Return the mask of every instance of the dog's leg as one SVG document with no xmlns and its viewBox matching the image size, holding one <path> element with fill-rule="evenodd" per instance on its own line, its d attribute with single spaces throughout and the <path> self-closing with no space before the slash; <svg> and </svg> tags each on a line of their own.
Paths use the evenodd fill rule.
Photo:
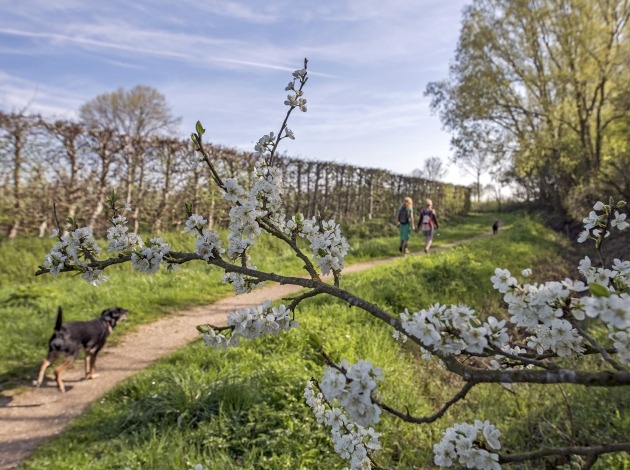
<svg viewBox="0 0 630 470">
<path fill-rule="evenodd" d="M 85 374 L 84 379 L 87 379 L 90 373 L 91 369 L 90 363 L 91 355 L 86 351 L 84 362 L 84 366 Z"/>
<path fill-rule="evenodd" d="M 34 382 L 33 380 L 33 386 L 38 387 L 40 386 L 43 381 L 44 375 L 46 370 L 51 363 L 47 358 L 42 360 L 39 370 L 37 378 Z"/>
<path fill-rule="evenodd" d="M 85 379 L 93 379 L 98 377 L 98 374 L 95 373 L 95 365 L 96 357 L 97 353 L 86 353 L 86 362 L 89 356 L 90 359 L 88 372 L 87 370 Z"/>
<path fill-rule="evenodd" d="M 74 358 L 72 357 L 66 357 L 63 362 L 55 371 L 55 376 L 58 387 L 61 392 L 65 392 L 65 386 L 62 380 L 62 374 L 64 369 L 73 362 Z"/>
</svg>

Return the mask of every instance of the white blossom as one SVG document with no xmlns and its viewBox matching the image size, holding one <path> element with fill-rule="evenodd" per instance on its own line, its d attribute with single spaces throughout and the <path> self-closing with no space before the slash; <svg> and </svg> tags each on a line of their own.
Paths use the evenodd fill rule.
<svg viewBox="0 0 630 470">
<path fill-rule="evenodd" d="M 368 451 L 378 451 L 381 447 L 379 440 L 380 434 L 374 431 L 373 427 L 365 427 L 349 419 L 341 408 L 327 405 L 322 393 L 316 393 L 314 383 L 309 381 L 304 390 L 304 397 L 307 404 L 312 410 L 318 422 L 330 428 L 330 434 L 335 452 L 350 465 L 351 470 L 372 469 Z"/>
<path fill-rule="evenodd" d="M 495 270 L 495 275 L 490 278 L 493 283 L 493 287 L 497 290 L 502 293 L 506 293 L 510 287 L 516 286 L 517 282 L 515 278 L 511 276 L 510 270 L 497 268 Z"/>
<path fill-rule="evenodd" d="M 599 216 L 593 211 L 591 211 L 587 217 L 583 219 L 583 223 L 586 231 L 587 230 L 588 231 L 596 227 L 599 222 Z"/>
<path fill-rule="evenodd" d="M 198 236 L 196 242 L 196 253 L 208 262 L 210 258 L 215 258 L 215 252 L 220 254 L 226 251 L 222 247 L 221 240 L 216 232 L 209 231 L 204 229 L 201 235 Z"/>
<path fill-rule="evenodd" d="M 131 258 L 132 267 L 137 270 L 149 274 L 156 273 L 164 257 L 170 250 L 170 246 L 163 242 L 162 238 L 152 238 L 147 246 L 141 250 L 132 253 Z"/>
<path fill-rule="evenodd" d="M 136 234 L 128 230 L 126 217 L 122 216 L 117 216 L 112 219 L 113 226 L 107 230 L 108 248 L 108 252 L 119 252 L 136 250 L 144 246 L 143 239 Z"/>
<path fill-rule="evenodd" d="M 473 425 L 466 423 L 457 423 L 453 427 L 446 429 L 440 442 L 434 445 L 434 463 L 441 467 L 451 467 L 456 462 L 468 468 L 495 470 L 500 470 L 501 466 L 498 462 L 498 454 L 490 452 L 487 448 L 498 450 L 501 446 L 499 441 L 500 431 L 487 421 L 482 422 L 477 419 Z"/>
<path fill-rule="evenodd" d="M 228 341 L 225 336 L 221 334 L 217 334 L 213 329 L 211 329 L 202 335 L 202 340 L 203 338 L 204 344 L 208 347 L 212 347 L 216 349 L 224 348 L 228 345 Z"/>
<path fill-rule="evenodd" d="M 84 279 L 89 283 L 97 287 L 100 283 L 107 281 L 108 277 L 104 275 L 102 270 L 90 268 L 87 268 L 82 274 L 83 279 Z"/>
<path fill-rule="evenodd" d="M 223 346 L 234 346 L 238 344 L 238 337 L 250 339 L 254 339 L 260 336 L 274 334 L 294 328 L 298 327 L 298 323 L 288 316 L 292 312 L 283 305 L 279 307 L 272 307 L 270 302 L 268 300 L 259 306 L 240 309 L 228 315 L 227 322 L 228 326 L 233 327 L 232 335 L 227 343 L 224 335 L 219 335 L 215 332 L 207 333 L 211 336 L 205 341 L 217 342 Z"/>
<path fill-rule="evenodd" d="M 208 222 L 203 216 L 197 214 L 193 214 L 186 220 L 185 224 L 184 231 L 191 233 L 195 236 L 197 230 L 201 230 L 203 226 Z"/>
<path fill-rule="evenodd" d="M 584 243 L 589 237 L 589 231 L 585 230 L 580 232 L 577 239 L 578 243 Z"/>
<path fill-rule="evenodd" d="M 627 215 L 628 214 L 622 213 L 617 212 L 619 211 L 615 211 L 615 217 L 611 222 L 611 226 L 616 228 L 621 231 L 625 230 L 630 224 L 626 221 Z"/>
<path fill-rule="evenodd" d="M 79 271 L 84 272 L 90 262 L 98 257 L 102 250 L 96 241 L 93 236 L 92 229 L 88 227 L 83 227 L 76 229 L 67 235 L 63 235 L 46 256 L 43 265 L 53 275 L 58 275 L 63 270 L 67 268 L 78 268 Z"/>
</svg>

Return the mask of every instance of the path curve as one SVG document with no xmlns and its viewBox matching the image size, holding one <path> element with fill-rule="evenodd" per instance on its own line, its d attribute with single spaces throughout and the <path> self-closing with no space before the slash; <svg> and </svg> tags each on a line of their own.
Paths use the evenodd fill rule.
<svg viewBox="0 0 630 470">
<path fill-rule="evenodd" d="M 64 375 L 67 393 L 59 393 L 53 379 L 47 377 L 41 387 L 14 395 L 9 402 L 0 407 L 0 470 L 16 468 L 20 462 L 29 456 L 40 443 L 60 433 L 70 421 L 84 412 L 86 408 L 123 380 L 147 367 L 158 359 L 183 347 L 199 337 L 195 327 L 199 324 L 208 323 L 219 325 L 224 324 L 229 313 L 241 308 L 259 305 L 266 300 L 278 300 L 296 293 L 304 288 L 298 286 L 273 284 L 246 294 L 228 297 L 212 304 L 174 313 L 149 324 L 140 325 L 136 331 L 128 333 L 115 346 L 103 348 L 99 356 L 97 366 L 100 376 L 94 380 L 83 381 L 82 361 L 78 361 Z M 350 265 L 343 269 L 344 274 L 361 271 L 401 258 L 397 257 L 374 260 Z M 434 251 L 450 248 L 471 240 L 434 247 Z M 484 234 L 472 239 L 489 235 Z M 425 254 L 418 252 L 411 255 Z"/>
</svg>

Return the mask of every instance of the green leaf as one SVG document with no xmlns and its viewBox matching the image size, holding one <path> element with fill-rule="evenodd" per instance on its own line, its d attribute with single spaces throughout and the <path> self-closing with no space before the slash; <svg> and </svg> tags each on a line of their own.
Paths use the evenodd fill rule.
<svg viewBox="0 0 630 470">
<path fill-rule="evenodd" d="M 198 135 L 201 136 L 205 133 L 205 130 L 202 125 L 200 121 L 197 121 L 196 124 L 196 130 Z"/>
<path fill-rule="evenodd" d="M 592 295 L 596 297 L 609 297 L 610 295 L 610 291 L 604 286 L 598 283 L 593 283 L 589 284 L 589 289 Z"/>
<path fill-rule="evenodd" d="M 203 334 L 208 333 L 210 329 L 209 325 L 197 325 L 196 327 L 197 331 Z"/>
</svg>

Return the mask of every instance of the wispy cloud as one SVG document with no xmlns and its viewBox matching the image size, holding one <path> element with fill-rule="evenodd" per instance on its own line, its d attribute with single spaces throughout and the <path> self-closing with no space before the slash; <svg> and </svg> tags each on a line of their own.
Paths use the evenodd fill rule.
<svg viewBox="0 0 630 470">
<path fill-rule="evenodd" d="M 353 152 L 362 158 L 383 159 L 383 148 L 397 152 L 397 159 L 385 158 L 381 166 L 416 167 L 419 153 L 449 154 L 449 137 L 441 131 L 438 119 L 429 112 L 427 99 L 422 94 L 427 82 L 446 77 L 459 30 L 461 8 L 467 0 L 355 0 L 313 2 L 309 0 L 179 0 L 97 1 L 81 0 L 22 0 L 18 2 L 0 1 L 0 108 L 20 108 L 29 103 L 38 112 L 73 116 L 80 105 L 100 93 L 141 84 L 153 86 L 165 94 L 176 115 L 185 117 L 182 129 L 189 129 L 196 119 L 204 119 L 220 144 L 251 149 L 251 143 L 274 127 L 283 114 L 284 85 L 307 56 L 312 77 L 306 91 L 310 112 L 298 116 L 291 124 L 299 137 L 286 150 L 322 160 L 332 156 L 354 162 Z"/>
<path fill-rule="evenodd" d="M 6 111 L 19 111 L 24 110 L 30 113 L 39 113 L 46 116 L 56 116 L 70 118 L 76 118 L 76 111 L 82 103 L 86 101 L 87 97 L 79 95 L 68 90 L 48 86 L 41 83 L 19 78 L 0 71 L 0 100 L 3 104 L 2 109 Z"/>
</svg>

